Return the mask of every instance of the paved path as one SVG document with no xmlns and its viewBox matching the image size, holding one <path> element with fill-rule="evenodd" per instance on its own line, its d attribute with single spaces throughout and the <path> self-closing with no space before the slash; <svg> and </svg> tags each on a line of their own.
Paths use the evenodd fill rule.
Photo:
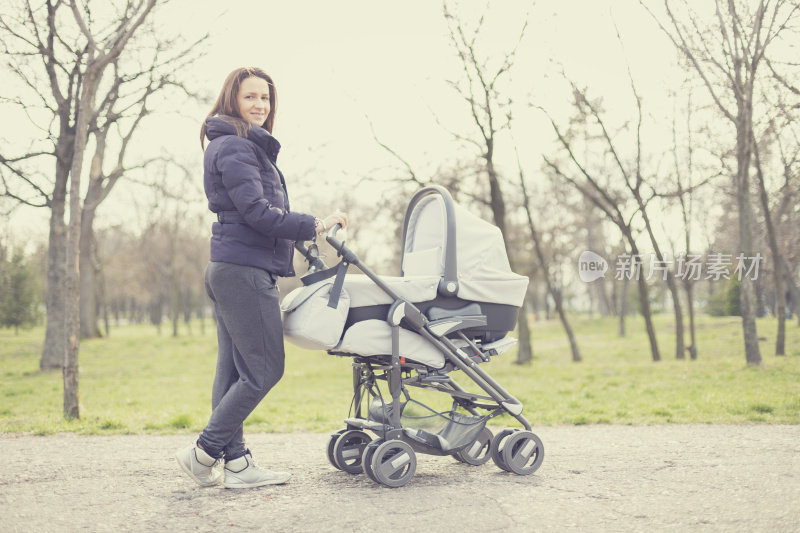
<svg viewBox="0 0 800 533">
<path fill-rule="evenodd" d="M 800 531 L 800 426 L 658 426 L 652 427 L 582 426 L 536 428 L 547 450 L 542 468 L 532 476 L 522 477 L 502 472 L 490 462 L 478 468 L 461 464 L 448 457 L 418 456 L 417 473 L 408 486 L 394 490 L 379 486 L 363 475 L 351 475 L 334 470 L 325 457 L 326 434 L 260 434 L 248 436 L 248 444 L 263 465 L 294 472 L 288 485 L 240 491 L 198 487 L 178 469 L 172 453 L 192 439 L 186 436 L 0 436 L 3 464 L 0 479 L 0 532 L 122 531 L 149 532 L 172 531 L 430 531 L 434 532 L 543 531 Z"/>
</svg>

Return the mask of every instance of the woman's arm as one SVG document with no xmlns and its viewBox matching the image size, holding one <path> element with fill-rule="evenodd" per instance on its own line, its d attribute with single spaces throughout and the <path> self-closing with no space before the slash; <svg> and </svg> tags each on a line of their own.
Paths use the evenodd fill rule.
<svg viewBox="0 0 800 533">
<path fill-rule="evenodd" d="M 281 207 L 272 205 L 264 193 L 259 168 L 256 145 L 246 139 L 230 136 L 222 141 L 224 145 L 220 147 L 216 164 L 227 192 L 236 209 L 242 216 L 248 225 L 265 236 L 295 240 L 311 240 L 315 233 L 315 220 L 313 216 L 299 213 L 287 212 Z"/>
</svg>

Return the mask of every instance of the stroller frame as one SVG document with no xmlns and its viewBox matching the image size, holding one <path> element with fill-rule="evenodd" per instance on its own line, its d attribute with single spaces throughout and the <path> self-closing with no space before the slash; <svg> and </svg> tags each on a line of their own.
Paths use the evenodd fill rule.
<svg viewBox="0 0 800 533">
<path fill-rule="evenodd" d="M 416 467 L 415 451 L 432 455 L 452 455 L 461 462 L 478 466 L 491 459 L 503 470 L 521 475 L 531 474 L 541 466 L 544 455 L 543 443 L 531 430 L 531 425 L 522 414 L 523 404 L 479 366 L 497 353 L 491 343 L 483 347 L 465 335 L 464 330 L 487 325 L 487 316 L 479 314 L 458 314 L 459 309 L 435 319 L 430 318 L 411 302 L 401 297 L 336 236 L 340 226 L 336 224 L 325 238 L 343 260 L 340 265 L 356 267 L 392 299 L 386 319 L 391 329 L 391 353 L 383 356 L 363 356 L 329 350 L 330 354 L 353 356 L 353 416 L 344 420 L 346 428 L 331 435 L 328 447 L 328 459 L 334 467 L 353 474 L 364 472 L 374 481 L 389 487 L 402 487 L 413 477 Z M 403 427 L 401 417 L 403 409 L 410 398 L 407 387 L 422 388 L 448 394 L 454 401 L 448 417 L 446 427 L 438 434 Z M 401 327 L 411 330 L 424 338 L 441 352 L 446 365 L 441 370 L 407 360 L 401 355 L 400 336 Z M 445 252 L 445 270 L 437 291 L 444 296 L 454 296 L 458 290 L 455 265 L 455 238 L 448 238 Z M 413 198 L 408 208 L 409 212 L 426 196 L 436 194 L 442 196 L 447 213 L 452 213 L 454 203 L 447 190 L 437 185 L 421 189 Z M 506 429 L 495 435 L 485 426 L 488 420 L 506 413 L 516 419 L 525 429 Z M 482 389 L 483 393 L 473 393 L 461 387 L 448 373 L 458 369 Z M 309 261 L 310 271 L 324 269 L 324 264 L 299 242 L 296 247 Z M 390 400 L 385 402 L 382 395 L 373 393 L 379 380 L 387 382 Z M 453 236 L 455 230 L 452 216 L 448 216 L 447 234 Z M 402 235 L 405 244 L 407 229 L 407 220 Z M 375 441 L 364 430 L 377 434 Z M 462 408 L 469 416 L 456 411 Z M 370 396 L 373 403 L 365 405 Z"/>
</svg>

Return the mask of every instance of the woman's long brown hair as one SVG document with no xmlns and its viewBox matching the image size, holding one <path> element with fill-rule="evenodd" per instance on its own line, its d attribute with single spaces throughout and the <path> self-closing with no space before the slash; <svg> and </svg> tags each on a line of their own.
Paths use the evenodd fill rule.
<svg viewBox="0 0 800 533">
<path fill-rule="evenodd" d="M 277 93 L 275 85 L 270 76 L 261 69 L 253 67 L 243 67 L 232 71 L 226 78 L 221 91 L 214 105 L 206 118 L 217 116 L 222 117 L 233 125 L 238 136 L 245 137 L 251 125 L 239 114 L 237 98 L 242 81 L 250 77 L 258 77 L 267 81 L 269 92 L 270 110 L 265 121 L 261 126 L 271 134 L 272 133 L 277 105 Z M 205 119 L 200 132 L 201 146 L 204 150 L 207 127 Z"/>
</svg>

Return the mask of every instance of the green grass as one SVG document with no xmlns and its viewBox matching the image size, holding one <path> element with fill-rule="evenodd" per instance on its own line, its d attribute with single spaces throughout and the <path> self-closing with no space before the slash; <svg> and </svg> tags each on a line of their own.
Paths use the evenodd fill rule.
<svg viewBox="0 0 800 533">
<path fill-rule="evenodd" d="M 576 424 L 749 423 L 800 424 L 800 329 L 794 321 L 787 323 L 786 357 L 773 356 L 776 321 L 762 318 L 758 323 L 763 363 L 759 368 L 745 365 L 739 319 L 701 317 L 698 332 L 699 359 L 679 361 L 674 359 L 674 329 L 667 315 L 656 319 L 662 362 L 652 363 L 640 317 L 628 319 L 628 337 L 617 338 L 615 319 L 573 318 L 584 362 L 572 364 L 566 339 L 557 321 L 539 322 L 532 325 L 534 360 L 531 365 L 515 365 L 516 353 L 507 352 L 482 367 L 525 404 L 525 415 L 537 425 Z M 80 420 L 63 421 L 61 372 L 39 373 L 38 364 L 44 331 L 40 328 L 15 334 L 11 330 L 0 330 L 0 432 L 46 434 L 64 431 L 93 434 L 198 432 L 210 414 L 210 392 L 216 356 L 216 340 L 212 326 L 175 339 L 148 326 L 128 326 L 112 329 L 110 338 L 82 341 L 80 356 Z M 326 431 L 339 428 L 348 411 L 352 394 L 350 359 L 301 350 L 287 344 L 286 376 L 246 421 L 248 432 Z M 442 410 L 450 406 L 446 396 L 414 389 L 413 397 Z M 472 389 L 471 383 L 462 377 L 458 382 Z M 414 415 L 426 415 L 424 410 L 414 407 Z"/>
</svg>

